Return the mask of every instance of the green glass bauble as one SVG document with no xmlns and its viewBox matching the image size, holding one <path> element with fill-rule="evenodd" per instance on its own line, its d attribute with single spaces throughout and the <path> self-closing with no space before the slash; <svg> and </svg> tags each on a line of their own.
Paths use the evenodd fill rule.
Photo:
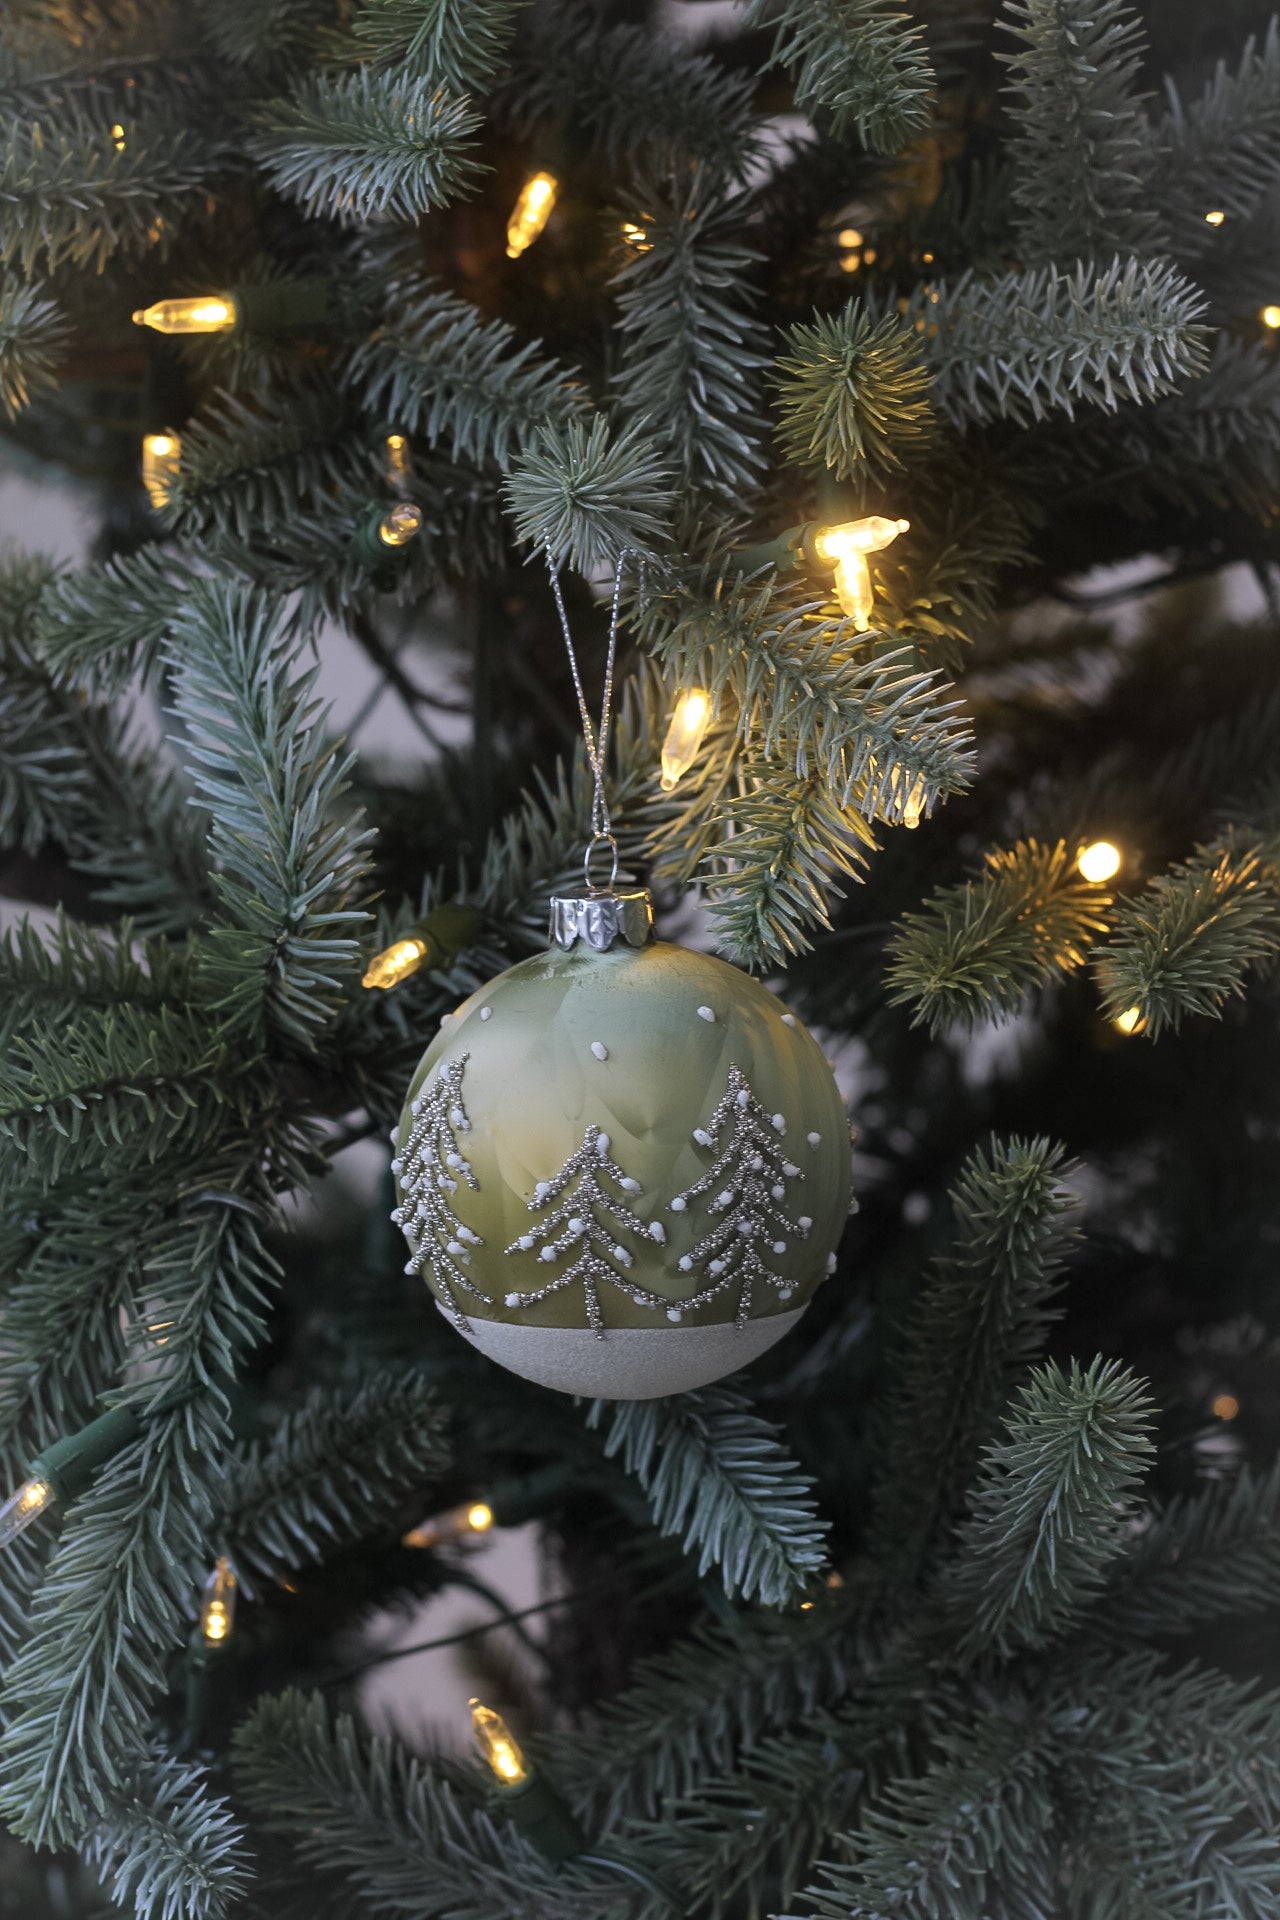
<svg viewBox="0 0 1280 1920">
<path fill-rule="evenodd" d="M 415 1074 L 395 1138 L 396 1214 L 411 1248 L 408 1270 L 422 1273 L 458 1330 L 484 1353 L 518 1374 L 562 1391 L 619 1399 L 651 1398 L 702 1385 L 747 1363 L 790 1330 L 829 1271 L 849 1207 L 850 1126 L 831 1072 L 811 1035 L 764 986 L 716 958 L 647 939 L 647 895 L 556 903 L 562 946 L 510 968 L 448 1015 Z"/>
</svg>

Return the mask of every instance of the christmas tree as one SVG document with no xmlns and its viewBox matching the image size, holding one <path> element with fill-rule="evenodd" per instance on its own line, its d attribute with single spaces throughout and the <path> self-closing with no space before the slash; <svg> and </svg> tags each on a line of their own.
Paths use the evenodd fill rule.
<svg viewBox="0 0 1280 1920">
<path fill-rule="evenodd" d="M 6 472 L 69 491 L 98 528 L 86 566 L 9 546 L 0 560 L 1 1412 L 9 1503 L 0 1515 L 0 1890 L 23 1919 L 398 1916 L 455 1920 L 738 1920 L 806 1914 L 825 1920 L 1273 1920 L 1280 1911 L 1280 1329 L 1276 1328 L 1280 641 L 1280 27 L 1256 0 L 746 0 L 10 0 L 0 20 L 0 404 Z M 705 1055 L 707 1093 L 673 1211 L 590 1114 L 541 1170 L 525 1229 L 464 1231 L 485 1133 L 456 1061 L 416 1099 L 410 1183 L 388 1145 L 419 1058 L 462 1002 L 544 947 L 550 898 L 580 894 L 583 849 L 605 831 L 665 928 L 766 980 L 832 1055 L 852 1105 L 855 1212 L 804 1317 L 747 1369 L 689 1392 L 586 1404 L 495 1366 L 440 1311 L 568 1312 L 556 1260 L 595 1263 L 599 1311 L 645 1314 L 678 1341 L 682 1313 L 775 1314 L 790 1243 L 816 1263 L 812 1160 L 835 1146 L 730 1076 L 718 1008 L 699 1005 L 649 1091 L 678 1101 Z M 473 1583 L 471 1533 L 536 1520 L 556 1591 L 526 1619 L 523 1682 L 478 1633 L 476 1734 L 421 1753 L 361 1725 L 351 1635 L 371 1615 Z M 407 766 L 317 688 L 335 652 L 356 650 L 418 743 Z M 574 1074 L 627 1107 L 625 1053 L 603 1032 Z M 476 1277 L 512 1246 L 514 1304 Z M 343 1172 L 358 1151 L 377 1159 L 372 1201 Z"/>
</svg>

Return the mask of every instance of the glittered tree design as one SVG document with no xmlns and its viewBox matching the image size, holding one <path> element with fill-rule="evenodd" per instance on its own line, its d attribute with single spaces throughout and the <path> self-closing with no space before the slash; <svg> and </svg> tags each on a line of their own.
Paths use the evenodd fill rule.
<svg viewBox="0 0 1280 1920">
<path fill-rule="evenodd" d="M 399 1156 L 392 1161 L 392 1171 L 399 1181 L 401 1202 L 390 1217 L 401 1226 L 412 1250 L 405 1272 L 419 1272 L 429 1263 L 438 1296 L 455 1323 L 465 1332 L 469 1325 L 455 1295 L 458 1290 L 487 1303 L 490 1298 L 468 1278 L 465 1269 L 470 1260 L 470 1249 L 484 1242 L 457 1218 L 449 1202 L 461 1183 L 478 1192 L 478 1181 L 459 1145 L 459 1137 L 472 1130 L 462 1097 L 462 1081 L 469 1054 L 439 1067 L 432 1081 L 411 1102 L 412 1127 Z"/>
<path fill-rule="evenodd" d="M 704 1272 L 710 1284 L 670 1311 L 669 1318 L 679 1318 L 681 1311 L 706 1304 L 720 1294 L 737 1289 L 735 1320 L 740 1327 L 749 1319 L 755 1285 L 768 1285 L 784 1303 L 793 1291 L 792 1283 L 766 1266 L 763 1254 L 785 1255 L 793 1237 L 806 1238 L 813 1221 L 803 1214 L 793 1218 L 785 1209 L 788 1185 L 805 1178 L 780 1145 L 787 1126 L 782 1113 L 767 1114 L 753 1095 L 739 1066 L 730 1067 L 727 1087 L 706 1128 L 694 1129 L 693 1139 L 700 1147 L 714 1149 L 717 1156 L 701 1178 L 670 1202 L 672 1211 L 680 1214 L 709 1193 L 705 1211 L 714 1224 L 678 1262 L 681 1272 Z M 723 1148 L 718 1143 L 729 1129 Z"/>
<path fill-rule="evenodd" d="M 572 1263 L 542 1287 L 527 1291 L 511 1291 L 504 1297 L 507 1307 L 527 1307 L 580 1282 L 583 1288 L 589 1325 L 601 1337 L 604 1320 L 599 1294 L 605 1283 L 618 1289 L 636 1304 L 651 1309 L 666 1309 L 669 1302 L 628 1278 L 634 1256 L 620 1240 L 612 1223 L 661 1243 L 667 1237 L 660 1222 L 642 1225 L 620 1194 L 633 1198 L 642 1191 L 639 1183 L 626 1175 L 610 1156 L 611 1137 L 592 1124 L 586 1131 L 582 1144 L 552 1179 L 538 1182 L 528 1206 L 531 1212 L 547 1214 L 535 1231 L 521 1235 L 505 1249 L 507 1256 L 538 1250 L 539 1261 L 550 1264 L 573 1252 Z"/>
</svg>

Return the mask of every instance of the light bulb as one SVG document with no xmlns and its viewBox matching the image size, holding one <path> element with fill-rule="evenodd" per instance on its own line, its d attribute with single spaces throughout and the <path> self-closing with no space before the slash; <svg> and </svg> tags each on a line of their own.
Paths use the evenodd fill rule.
<svg viewBox="0 0 1280 1920">
<path fill-rule="evenodd" d="M 916 830 L 921 822 L 925 809 L 927 794 L 924 781 L 918 777 L 914 782 L 903 804 L 902 825 L 909 830 Z"/>
<path fill-rule="evenodd" d="M 521 1750 L 498 1713 L 473 1697 L 469 1702 L 474 1731 L 489 1766 L 500 1781 L 507 1785 L 518 1785 L 529 1777 Z"/>
<path fill-rule="evenodd" d="M 142 480 L 152 507 L 157 510 L 164 508 L 170 501 L 173 486 L 178 478 L 181 448 L 179 436 L 169 432 L 144 434 L 142 445 Z"/>
<path fill-rule="evenodd" d="M 703 689 L 693 689 L 680 696 L 668 727 L 661 751 L 661 788 L 670 793 L 694 762 L 700 749 L 710 718 L 711 704 L 709 696 Z"/>
<path fill-rule="evenodd" d="M 407 436 L 398 432 L 390 432 L 383 438 L 383 474 L 387 484 L 399 493 L 405 493 L 412 473 L 412 460 Z"/>
<path fill-rule="evenodd" d="M 1210 210 L 1204 216 L 1206 223 L 1214 227 L 1220 227 L 1224 222 L 1226 216 L 1224 210 Z"/>
<path fill-rule="evenodd" d="M 409 543 L 420 531 L 424 517 L 421 508 L 409 502 L 400 502 L 389 510 L 379 523 L 376 535 L 382 544 L 391 548 L 399 548 Z"/>
<path fill-rule="evenodd" d="M 521 190 L 507 225 L 507 256 L 513 259 L 519 257 L 537 238 L 543 230 L 556 202 L 559 185 L 554 175 L 540 170 L 527 180 Z"/>
<path fill-rule="evenodd" d="M 1077 857 L 1077 868 L 1082 877 L 1090 884 L 1101 884 L 1115 876 L 1121 868 L 1123 857 L 1121 851 L 1109 841 L 1101 840 L 1085 846 Z"/>
<path fill-rule="evenodd" d="M 621 232 L 624 242 L 635 251 L 642 252 L 652 250 L 652 243 L 648 237 L 648 230 L 643 224 L 627 221 L 622 224 Z"/>
<path fill-rule="evenodd" d="M 833 565 L 836 597 L 843 613 L 852 621 L 858 632 L 869 630 L 874 601 L 874 592 L 865 556 L 870 552 L 883 550 L 901 533 L 908 530 L 910 523 L 906 519 L 891 520 L 883 516 L 869 516 L 860 520 L 819 529 L 814 537 L 813 550 L 821 560 Z"/>
<path fill-rule="evenodd" d="M 415 935 L 397 941 L 374 957 L 363 976 L 362 985 L 366 988 L 390 989 L 414 973 L 421 965 L 429 950 L 427 942 Z"/>
<path fill-rule="evenodd" d="M 1280 305 L 1267 305 L 1261 311 L 1260 317 L 1264 325 L 1272 330 L 1280 329 Z"/>
<path fill-rule="evenodd" d="M 234 1625 L 237 1584 L 236 1574 L 225 1556 L 220 1555 L 204 1586 L 199 1624 L 200 1635 L 208 1645 L 220 1645 L 228 1638 Z"/>
<path fill-rule="evenodd" d="M 838 245 L 843 248 L 860 248 L 863 244 L 863 236 L 859 230 L 849 227 L 840 231 L 837 236 Z"/>
<path fill-rule="evenodd" d="M 1211 1406 L 1211 1412 L 1215 1417 L 1224 1421 L 1233 1420 L 1239 1415 L 1240 1405 L 1238 1398 L 1230 1393 L 1222 1393 L 1215 1397 Z"/>
<path fill-rule="evenodd" d="M 1132 1035 L 1140 1032 L 1145 1028 L 1146 1022 L 1138 1007 L 1132 1007 L 1115 1018 L 1112 1023 L 1115 1028 L 1124 1035 Z"/>
<path fill-rule="evenodd" d="M 123 124 L 114 122 L 110 130 L 113 147 L 118 151 L 123 151 L 127 145 Z"/>
<path fill-rule="evenodd" d="M 28 1480 L 0 1506 L 0 1549 L 8 1545 L 28 1528 L 49 1506 L 54 1496 L 51 1484 L 39 1478 Z"/>
<path fill-rule="evenodd" d="M 460 1505 L 428 1518 L 404 1535 L 401 1542 L 403 1546 L 417 1548 L 431 1548 L 449 1541 L 488 1531 L 494 1523 L 493 1510 L 485 1502 L 472 1502 Z"/>
<path fill-rule="evenodd" d="M 134 323 L 164 334 L 199 334 L 229 331 L 236 326 L 238 318 L 236 302 L 228 296 L 216 295 L 173 298 L 157 301 L 147 308 L 136 310 L 132 316 Z"/>
</svg>

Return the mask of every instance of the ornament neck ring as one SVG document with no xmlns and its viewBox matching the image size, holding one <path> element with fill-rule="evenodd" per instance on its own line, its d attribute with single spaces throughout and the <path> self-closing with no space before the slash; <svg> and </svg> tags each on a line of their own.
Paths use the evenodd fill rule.
<svg viewBox="0 0 1280 1920">
<path fill-rule="evenodd" d="M 606 829 L 597 829 L 592 835 L 584 853 L 583 866 L 584 882 L 588 893 L 593 896 L 612 893 L 615 889 L 619 871 L 619 849 L 613 834 Z M 611 863 L 609 877 L 603 887 L 593 880 L 591 871 L 593 856 L 599 848 L 608 848 Z"/>
</svg>

